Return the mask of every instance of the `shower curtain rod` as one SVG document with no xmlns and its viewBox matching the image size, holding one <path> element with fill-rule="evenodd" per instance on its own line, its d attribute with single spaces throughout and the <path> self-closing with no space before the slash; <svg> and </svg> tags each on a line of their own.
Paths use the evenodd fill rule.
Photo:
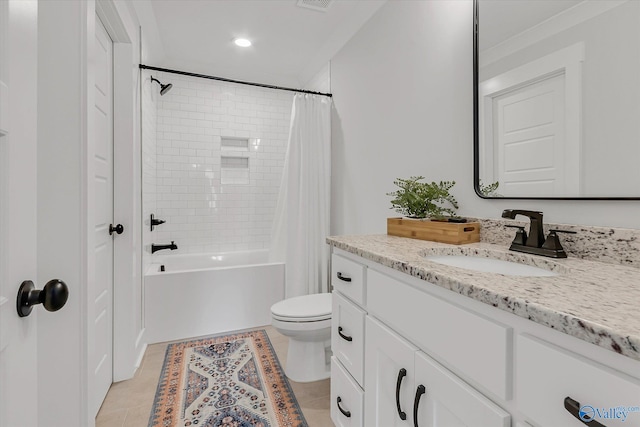
<svg viewBox="0 0 640 427">
<path fill-rule="evenodd" d="M 260 87 L 274 89 L 310 94 L 332 97 L 332 93 L 324 93 L 299 89 L 285 87 L 251 82 L 242 81 L 213 76 L 206 75 L 182 71 L 175 70 L 156 67 L 139 64 L 139 69 L 144 69 L 189 76 L 226 82 Z"/>
</svg>

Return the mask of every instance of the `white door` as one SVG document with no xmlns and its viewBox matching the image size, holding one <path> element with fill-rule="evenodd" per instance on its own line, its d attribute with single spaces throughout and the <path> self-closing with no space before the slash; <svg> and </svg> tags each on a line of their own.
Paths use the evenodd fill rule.
<svg viewBox="0 0 640 427">
<path fill-rule="evenodd" d="M 565 136 L 564 73 L 503 94 L 494 99 L 494 135 L 497 155 L 497 179 L 505 194 L 523 196 L 563 195 L 567 193 L 565 178 Z"/>
<path fill-rule="evenodd" d="M 416 352 L 415 357 L 415 389 L 413 403 L 413 411 L 417 410 L 417 421 L 414 426 L 425 427 L 507 427 L 511 425 L 510 415 L 452 373 L 422 352 Z"/>
<path fill-rule="evenodd" d="M 91 312 L 90 331 L 89 335 L 93 344 L 90 359 L 91 366 L 90 401 L 91 409 L 96 416 L 112 382 L 113 372 L 112 351 L 113 341 L 113 239 L 117 234 L 110 234 L 110 227 L 113 222 L 113 85 L 112 59 L 113 43 L 100 20 L 96 17 L 95 109 L 94 113 L 95 123 L 94 177 L 95 199 L 94 203 L 95 257 L 95 277 L 90 294 L 93 305 Z"/>
<path fill-rule="evenodd" d="M 37 345 L 36 320 L 41 307 L 36 306 L 30 316 L 21 318 L 17 316 L 16 303 L 17 290 L 23 280 L 32 280 L 38 289 L 42 289 L 43 281 L 36 278 L 36 192 L 37 96 L 35 83 L 37 79 L 37 3 L 13 0 L 0 2 L 0 426 L 14 427 L 23 426 L 37 426 Z"/>
<path fill-rule="evenodd" d="M 385 326 L 368 316 L 366 321 L 365 380 L 366 389 L 365 398 L 365 425 L 369 427 L 388 427 L 413 426 L 413 417 L 412 410 L 414 387 L 414 354 L 418 349 L 406 341 Z"/>
</svg>

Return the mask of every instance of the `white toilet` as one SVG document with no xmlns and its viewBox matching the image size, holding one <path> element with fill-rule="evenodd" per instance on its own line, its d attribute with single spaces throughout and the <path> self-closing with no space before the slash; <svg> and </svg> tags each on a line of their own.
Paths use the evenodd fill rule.
<svg viewBox="0 0 640 427">
<path fill-rule="evenodd" d="M 322 293 L 290 298 L 276 303 L 271 307 L 272 319 L 272 325 L 282 334 L 289 337 L 288 355 L 285 370 L 287 377 L 296 382 L 310 382 L 330 378 L 330 354 L 332 297 L 330 293 Z"/>
</svg>

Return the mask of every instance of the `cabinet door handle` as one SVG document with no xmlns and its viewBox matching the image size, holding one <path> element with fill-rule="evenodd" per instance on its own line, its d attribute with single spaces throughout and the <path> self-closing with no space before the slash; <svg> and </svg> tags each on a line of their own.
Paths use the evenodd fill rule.
<svg viewBox="0 0 640 427">
<path fill-rule="evenodd" d="M 337 406 L 340 411 L 345 417 L 349 418 L 351 417 L 351 413 L 350 411 L 346 411 L 342 408 L 340 404 L 342 400 L 340 396 L 338 396 L 337 399 Z"/>
<path fill-rule="evenodd" d="M 337 278 L 345 282 L 350 282 L 353 280 L 349 277 L 347 277 L 343 276 L 341 272 L 337 272 Z"/>
<path fill-rule="evenodd" d="M 606 427 L 606 426 L 596 421 L 590 416 L 580 410 L 581 406 L 579 402 L 568 396 L 564 399 L 564 406 L 567 411 L 582 423 L 591 427 Z"/>
<path fill-rule="evenodd" d="M 354 337 L 348 336 L 342 333 L 343 329 L 340 325 L 338 328 L 338 333 L 340 337 L 349 342 L 350 342 L 354 339 L 352 338 Z"/>
<path fill-rule="evenodd" d="M 418 411 L 420 400 L 422 396 L 422 395 L 426 393 L 426 389 L 424 385 L 419 385 L 417 388 L 415 397 L 414 401 L 413 412 L 413 417 L 414 427 L 419 427 L 418 424 Z"/>
<path fill-rule="evenodd" d="M 397 380 L 396 389 L 396 403 L 398 415 L 402 421 L 406 420 L 406 414 L 405 412 L 401 410 L 400 399 L 400 391 L 403 378 L 407 375 L 407 372 L 405 368 L 401 368 L 399 371 Z"/>
</svg>

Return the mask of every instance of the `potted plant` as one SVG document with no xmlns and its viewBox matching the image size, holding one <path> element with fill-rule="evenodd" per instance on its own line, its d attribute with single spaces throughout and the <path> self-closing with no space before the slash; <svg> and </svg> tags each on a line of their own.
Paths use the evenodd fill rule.
<svg viewBox="0 0 640 427">
<path fill-rule="evenodd" d="M 456 200 L 448 191 L 455 185 L 455 181 L 445 181 L 426 183 L 428 182 L 420 182 L 424 179 L 423 175 L 406 179 L 397 179 L 393 182 L 399 189 L 386 195 L 394 197 L 391 201 L 392 208 L 403 215 L 409 218 L 420 219 L 428 218 L 435 219 L 442 219 L 448 217 L 455 217 L 458 204 Z"/>
<path fill-rule="evenodd" d="M 453 244 L 463 244 L 476 242 L 480 241 L 480 225 L 476 222 L 469 223 L 466 219 L 454 216 L 459 206 L 455 198 L 449 192 L 454 185 L 455 181 L 444 181 L 427 183 L 422 176 L 405 179 L 397 179 L 393 182 L 399 189 L 386 195 L 393 197 L 391 203 L 393 209 L 402 214 L 405 218 L 387 218 L 387 234 L 394 236 L 404 237 Z"/>
</svg>

